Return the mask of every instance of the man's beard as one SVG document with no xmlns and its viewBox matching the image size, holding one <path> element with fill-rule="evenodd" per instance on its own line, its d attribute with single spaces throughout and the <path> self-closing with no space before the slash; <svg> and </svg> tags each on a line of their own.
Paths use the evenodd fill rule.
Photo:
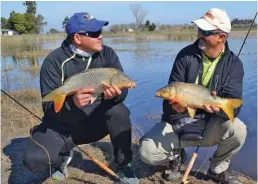
<svg viewBox="0 0 258 184">
<path fill-rule="evenodd" d="M 206 50 L 207 46 L 204 40 L 202 39 L 199 40 L 198 48 L 202 50 L 202 51 Z"/>
</svg>

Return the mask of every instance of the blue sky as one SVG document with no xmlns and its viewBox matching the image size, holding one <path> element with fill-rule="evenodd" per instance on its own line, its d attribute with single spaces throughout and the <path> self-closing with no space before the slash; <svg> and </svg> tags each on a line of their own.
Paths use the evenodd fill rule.
<svg viewBox="0 0 258 184">
<path fill-rule="evenodd" d="M 79 1 L 74 2 L 70 1 L 37 1 L 37 13 L 42 14 L 48 23 L 43 32 L 47 32 L 51 27 L 62 31 L 62 22 L 65 16 L 71 17 L 76 12 L 89 12 L 98 19 L 107 20 L 110 22 L 109 26 L 113 24 L 131 23 L 134 22 L 134 18 L 130 10 L 130 4 L 141 4 L 148 12 L 145 20 L 149 19 L 152 22 L 158 22 L 161 24 L 190 24 L 192 20 L 196 19 L 203 15 L 207 10 L 213 7 L 222 8 L 226 10 L 231 19 L 236 18 L 245 18 L 252 19 L 257 11 L 257 2 L 253 1 L 246 2 L 234 1 L 236 2 L 230 1 L 226 2 L 220 1 L 215 2 L 203 1 L 194 2 L 194 1 L 187 2 L 165 1 L 161 2 L 155 1 L 142 1 L 137 2 L 117 1 L 110 2 L 104 1 L 103 2 L 99 1 L 95 2 Z M 1 17 L 9 18 L 10 12 L 13 10 L 19 13 L 24 13 L 27 9 L 22 5 L 23 1 L 1 1 Z"/>
</svg>

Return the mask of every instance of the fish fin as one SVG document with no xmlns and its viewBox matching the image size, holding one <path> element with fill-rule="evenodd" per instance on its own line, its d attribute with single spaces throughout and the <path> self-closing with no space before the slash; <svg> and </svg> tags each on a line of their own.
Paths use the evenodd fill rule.
<svg viewBox="0 0 258 184">
<path fill-rule="evenodd" d="M 188 112 L 190 116 L 190 117 L 194 118 L 196 111 L 196 109 L 189 107 L 187 107 Z"/>
<path fill-rule="evenodd" d="M 51 92 L 45 96 L 42 100 L 44 102 L 50 101 L 54 101 L 54 104 L 55 112 L 59 112 L 62 107 L 67 94 L 61 90 L 63 89 L 61 88 L 57 88 L 57 89 Z"/>
<path fill-rule="evenodd" d="M 57 95 L 54 100 L 54 104 L 55 112 L 59 112 L 62 107 L 66 97 L 66 94 L 59 94 L 61 95 Z"/>
<path fill-rule="evenodd" d="M 67 96 L 72 95 L 78 91 L 72 91 L 68 93 Z"/>
<path fill-rule="evenodd" d="M 111 85 L 106 82 L 104 82 L 103 80 L 102 85 L 109 88 L 112 87 Z"/>
<path fill-rule="evenodd" d="M 94 102 L 97 98 L 99 94 L 97 93 L 93 93 L 91 99 L 91 104 L 95 103 Z"/>
<path fill-rule="evenodd" d="M 234 108 L 235 108 L 239 107 L 242 103 L 242 100 L 238 99 L 228 99 L 227 97 L 226 102 L 223 106 L 221 106 L 222 109 L 233 123 L 234 121 L 234 110 L 233 112 Z"/>
</svg>

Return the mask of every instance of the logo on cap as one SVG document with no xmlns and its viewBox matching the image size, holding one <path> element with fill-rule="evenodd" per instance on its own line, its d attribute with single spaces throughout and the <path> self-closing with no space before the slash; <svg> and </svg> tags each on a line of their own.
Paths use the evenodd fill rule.
<svg viewBox="0 0 258 184">
<path fill-rule="evenodd" d="M 209 12 L 208 12 L 203 16 L 205 16 L 213 20 L 215 17 Z"/>
<path fill-rule="evenodd" d="M 83 15 L 83 19 L 86 20 L 91 21 L 89 20 L 94 20 L 95 18 L 90 14 L 85 14 L 87 15 Z"/>
</svg>

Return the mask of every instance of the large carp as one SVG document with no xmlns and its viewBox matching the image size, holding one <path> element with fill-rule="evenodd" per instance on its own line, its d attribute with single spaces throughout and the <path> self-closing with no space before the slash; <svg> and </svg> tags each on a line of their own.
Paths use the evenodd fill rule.
<svg viewBox="0 0 258 184">
<path fill-rule="evenodd" d="M 63 85 L 46 95 L 42 100 L 44 102 L 50 101 L 54 101 L 54 104 L 55 112 L 59 112 L 63 105 L 66 96 L 73 94 L 78 90 L 81 88 L 93 88 L 94 92 L 91 99 L 91 103 L 93 103 L 96 99 L 99 94 L 103 92 L 103 85 L 106 86 L 111 87 L 111 86 L 119 89 L 128 88 L 135 88 L 137 84 L 124 73 L 114 68 L 95 68 L 93 69 L 89 69 L 83 72 L 74 75 L 70 77 L 65 81 Z"/>
<path fill-rule="evenodd" d="M 242 100 L 238 99 L 223 98 L 216 96 L 216 98 L 213 97 L 208 89 L 200 85 L 191 83 L 177 82 L 172 82 L 172 83 L 156 91 L 156 96 L 159 97 L 175 102 L 176 102 L 182 106 L 187 108 L 189 114 L 192 119 L 195 115 L 196 111 L 197 108 L 204 109 L 204 105 L 214 105 L 220 108 L 224 111 L 231 121 L 235 120 L 234 119 L 234 114 L 233 110 L 238 107 L 242 104 Z"/>
</svg>

